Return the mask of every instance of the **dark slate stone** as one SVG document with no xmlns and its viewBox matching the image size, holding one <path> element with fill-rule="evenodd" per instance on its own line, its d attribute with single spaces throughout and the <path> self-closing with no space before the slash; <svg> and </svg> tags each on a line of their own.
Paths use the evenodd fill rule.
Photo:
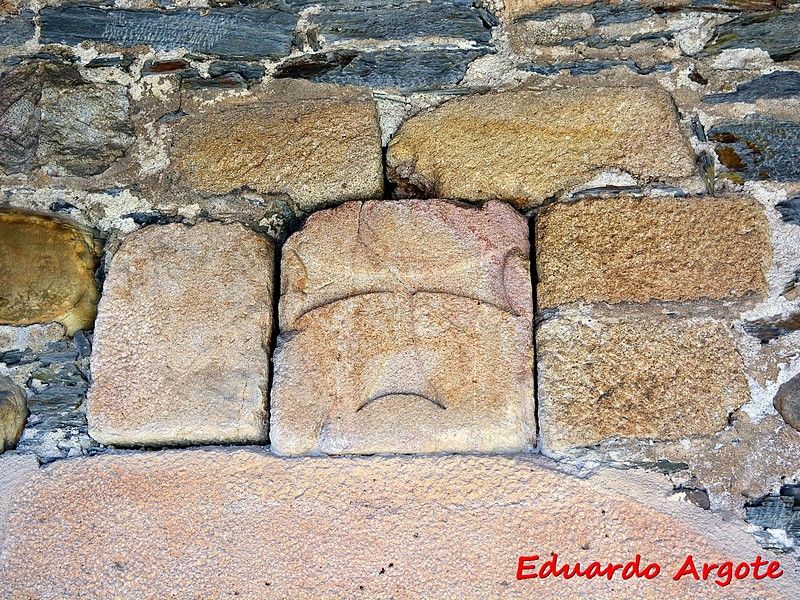
<svg viewBox="0 0 800 600">
<path fill-rule="evenodd" d="M 783 221 L 796 225 L 800 225 L 800 196 L 794 196 L 786 200 L 780 201 L 776 204 L 776 208 L 780 213 Z"/>
<path fill-rule="evenodd" d="M 731 102 L 755 102 L 758 98 L 773 99 L 785 99 L 800 96 L 800 72 L 790 71 L 776 71 L 737 86 L 736 92 L 705 95 L 702 100 L 707 103 L 713 104 Z"/>
<path fill-rule="evenodd" d="M 8 16 L 4 19 L 0 21 L 0 45 L 7 45 L 16 46 L 21 45 L 33 38 L 35 31 L 35 27 L 33 23 L 34 12 L 27 10 L 20 12 L 20 15 L 16 17 Z"/>
<path fill-rule="evenodd" d="M 40 124 L 40 111 L 38 105 L 41 96 L 42 86 L 37 65 L 22 65 L 0 77 L 0 168 L 9 173 L 27 172 L 32 168 L 37 146 Z"/>
<path fill-rule="evenodd" d="M 786 423 L 798 431 L 800 431 L 800 375 L 797 375 L 780 386 L 773 401 L 774 407 L 781 415 Z"/>
<path fill-rule="evenodd" d="M 100 57 L 93 59 L 85 65 L 90 68 L 111 67 L 128 68 L 133 62 L 133 57 L 128 54 L 124 54 L 119 57 Z"/>
<path fill-rule="evenodd" d="M 619 66 L 624 66 L 639 74 L 647 74 L 658 71 L 668 72 L 672 70 L 672 65 L 668 63 L 659 64 L 649 68 L 641 68 L 634 60 L 583 60 L 585 61 L 555 63 L 551 64 L 545 63 L 524 63 L 519 65 L 520 69 L 543 75 L 551 75 L 558 74 L 561 70 L 565 69 L 569 70 L 571 75 L 595 75 L 603 70 Z"/>
<path fill-rule="evenodd" d="M 728 48 L 760 48 L 768 52 L 775 61 L 783 61 L 796 59 L 800 54 L 800 12 L 771 12 L 756 14 L 745 14 L 717 27 L 715 36 L 700 55 L 714 54 Z"/>
<path fill-rule="evenodd" d="M 795 181 L 800 179 L 800 123 L 779 121 L 766 117 L 759 116 L 748 118 L 741 122 L 728 122 L 712 127 L 707 133 L 709 139 L 717 144 L 716 151 L 719 161 L 730 170 L 747 179 L 771 179 L 777 181 Z"/>
<path fill-rule="evenodd" d="M 562 6 L 558 5 L 545 8 L 534 13 L 522 16 L 515 20 L 520 21 L 547 21 L 558 17 L 564 14 L 577 13 L 589 13 L 594 19 L 596 26 L 603 26 L 618 23 L 630 23 L 649 18 L 655 14 L 652 8 L 644 6 L 637 2 L 625 2 L 616 5 L 603 2 L 595 2 L 585 6 Z"/>
<path fill-rule="evenodd" d="M 354 10 L 340 10 L 322 2 L 323 7 L 319 13 L 307 16 L 309 23 L 317 28 L 327 42 L 338 42 L 362 39 L 399 40 L 406 41 L 416 37 L 429 36 L 438 36 L 471 40 L 481 44 L 487 44 L 491 39 L 491 33 L 480 13 L 465 3 L 439 2 L 408 3 L 392 7 L 365 9 L 357 5 Z"/>
<path fill-rule="evenodd" d="M 763 319 L 744 323 L 743 327 L 746 332 L 751 335 L 758 338 L 763 345 L 784 335 L 800 330 L 800 312 L 785 318 Z"/>
<path fill-rule="evenodd" d="M 76 5 L 42 9 L 40 13 L 41 23 L 41 40 L 43 44 L 55 43 L 77 45 L 84 41 L 104 42 L 123 47 L 148 45 L 158 50 L 171 50 L 184 47 L 191 51 L 232 59 L 278 58 L 290 54 L 293 31 L 297 20 L 295 15 L 271 9 L 239 7 L 201 11 L 190 9 L 181 9 L 169 11 L 139 10 L 104 10 L 98 7 Z"/>
<path fill-rule="evenodd" d="M 745 507 L 746 514 L 745 519 L 751 525 L 773 529 L 782 529 L 788 524 L 792 506 L 791 502 L 779 497 L 770 496 L 760 501 L 746 504 Z"/>
<path fill-rule="evenodd" d="M 377 88 L 395 88 L 401 91 L 415 91 L 441 89 L 457 85 L 463 78 L 470 62 L 485 54 L 486 50 L 412 49 L 390 49 L 363 53 L 347 50 L 308 55 L 285 61 L 277 70 L 275 77 L 307 78 L 314 81 L 365 86 Z"/>
</svg>

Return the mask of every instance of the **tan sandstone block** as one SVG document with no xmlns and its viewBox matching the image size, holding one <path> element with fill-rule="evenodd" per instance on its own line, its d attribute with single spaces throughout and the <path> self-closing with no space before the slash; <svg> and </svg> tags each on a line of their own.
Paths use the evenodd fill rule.
<svg viewBox="0 0 800 600">
<path fill-rule="evenodd" d="M 99 245 L 90 232 L 64 219 L 18 211 L 0 211 L 0 324 L 21 325 L 56 321 L 62 323 L 70 335 L 80 329 L 92 329 L 99 294 L 94 276 L 100 250 Z"/>
<path fill-rule="evenodd" d="M 16 385 L 10 378 L 0 375 L 0 453 L 15 448 L 22 434 L 28 416 L 27 397 L 24 390 Z"/>
<path fill-rule="evenodd" d="M 462 206 L 448 201 L 413 201 L 350 203 L 311 216 L 304 228 L 289 239 L 283 249 L 279 336 L 271 398 L 271 442 L 275 451 L 286 454 L 335 453 L 510 451 L 525 449 L 536 443 L 533 393 L 532 303 L 527 222 L 503 203 L 491 202 L 480 208 Z"/>
<path fill-rule="evenodd" d="M 383 174 L 381 140 L 376 106 L 369 92 L 350 87 L 308 84 L 304 82 L 280 81 L 254 95 L 234 97 L 211 103 L 199 102 L 186 108 L 191 115 L 177 132 L 172 157 L 173 166 L 182 181 L 200 192 L 222 194 L 246 187 L 265 194 L 286 195 L 301 210 L 307 211 L 341 201 L 373 198 L 383 196 Z"/>
<path fill-rule="evenodd" d="M 19 490 L 0 559 L 0 578 L 6 598 L 322 598 L 643 598 L 790 598 L 798 586 L 789 556 L 775 557 L 762 550 L 742 528 L 670 495 L 673 487 L 664 476 L 638 471 L 602 471 L 585 479 L 569 475 L 541 457 L 463 456 L 280 459 L 261 450 L 241 448 L 140 453 L 61 461 L 40 471 Z M 557 552 L 559 564 L 626 563 L 640 553 L 643 565 L 657 561 L 662 571 L 654 579 L 614 577 L 516 580 L 519 556 L 540 555 L 539 564 Z M 726 587 L 688 577 L 671 579 L 689 553 L 701 562 L 752 561 L 759 555 L 782 561 L 785 572 L 779 580 L 734 580 Z"/>
<path fill-rule="evenodd" d="M 690 199 L 659 198 L 654 199 L 615 198 L 583 200 L 573 204 L 555 203 L 538 214 L 535 226 L 539 306 L 545 308 L 573 302 L 646 302 L 650 300 L 674 301 L 737 298 L 764 294 L 767 289 L 764 272 L 772 263 L 768 228 L 763 209 L 757 202 L 741 199 L 698 198 Z"/>
<path fill-rule="evenodd" d="M 727 328 L 718 321 L 697 318 L 677 319 L 639 316 L 624 318 L 555 317 L 542 323 L 536 331 L 538 379 L 538 417 L 544 451 L 558 454 L 578 447 L 595 445 L 613 438 L 634 438 L 672 440 L 719 431 L 727 425 L 728 415 L 749 400 L 749 391 L 739 356 Z"/>
<path fill-rule="evenodd" d="M 237 224 L 202 223 L 192 227 L 177 224 L 147 227 L 127 237 L 112 261 L 100 304 L 91 363 L 93 382 L 88 395 L 89 434 L 102 443 L 120 445 L 157 445 L 232 442 L 264 442 L 267 437 L 267 371 L 272 320 L 273 245 L 265 238 Z"/>
<path fill-rule="evenodd" d="M 631 88 L 599 88 L 578 87 L 558 90 L 505 92 L 452 100 L 441 107 L 414 117 L 401 128 L 390 144 L 387 156 L 387 174 L 398 186 L 396 193 L 401 196 L 445 197 L 469 200 L 501 199 L 523 209 L 537 206 L 548 198 L 587 182 L 606 169 L 617 168 L 628 172 L 642 182 L 691 175 L 695 169 L 694 157 L 678 124 L 676 112 L 668 93 L 653 87 Z"/>
</svg>

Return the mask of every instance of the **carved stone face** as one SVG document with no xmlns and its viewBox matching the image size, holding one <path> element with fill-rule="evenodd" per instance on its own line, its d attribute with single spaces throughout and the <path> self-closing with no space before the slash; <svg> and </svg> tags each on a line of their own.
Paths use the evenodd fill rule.
<svg viewBox="0 0 800 600">
<path fill-rule="evenodd" d="M 448 202 L 427 200 L 350 203 L 312 216 L 302 231 L 289 238 L 283 250 L 280 314 L 281 331 L 275 356 L 275 372 L 271 400 L 271 440 L 275 451 L 286 454 L 325 453 L 495 452 L 523 450 L 535 442 L 532 330 L 532 301 L 527 224 L 523 218 L 504 204 L 490 202 L 480 209 Z"/>
</svg>

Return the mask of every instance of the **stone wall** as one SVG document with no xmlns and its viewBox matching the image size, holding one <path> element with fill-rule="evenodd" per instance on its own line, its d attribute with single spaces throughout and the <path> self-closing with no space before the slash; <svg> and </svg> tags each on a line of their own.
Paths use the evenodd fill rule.
<svg viewBox="0 0 800 600">
<path fill-rule="evenodd" d="M 0 578 L 3 597 L 531 597 L 793 597 L 800 574 L 800 34 L 800 3 L 781 0 L 505 0 L 337 0 L 44 2 L 0 0 L 0 453 Z M 691 552 L 710 562 L 780 560 L 784 576 L 719 583 L 672 577 L 544 582 L 517 576 L 519 556 L 553 553 L 567 562 L 625 562 L 637 555 L 674 572 Z"/>
</svg>

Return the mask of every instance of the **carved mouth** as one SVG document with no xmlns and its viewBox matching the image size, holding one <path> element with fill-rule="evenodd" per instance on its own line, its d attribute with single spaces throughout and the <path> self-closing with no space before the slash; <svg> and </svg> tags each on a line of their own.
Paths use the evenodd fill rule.
<svg viewBox="0 0 800 600">
<path fill-rule="evenodd" d="M 446 406 L 442 401 L 418 392 L 408 391 L 402 391 L 400 392 L 385 392 L 377 394 L 371 397 L 354 412 L 358 413 L 359 412 L 368 406 L 384 398 L 401 395 L 412 396 L 426 400 L 438 408 L 446 411 Z"/>
</svg>

